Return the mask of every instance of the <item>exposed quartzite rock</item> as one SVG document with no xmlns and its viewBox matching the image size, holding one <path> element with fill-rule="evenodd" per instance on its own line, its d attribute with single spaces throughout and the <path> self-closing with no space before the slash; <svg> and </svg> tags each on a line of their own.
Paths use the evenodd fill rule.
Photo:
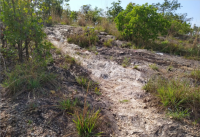
<svg viewBox="0 0 200 137">
<path fill-rule="evenodd" d="M 100 58 L 96 55 L 90 52 L 88 54 L 86 58 L 81 54 L 76 54 L 76 52 L 82 53 L 85 51 L 77 48 L 78 46 L 74 44 L 62 43 L 56 40 L 55 38 L 62 37 L 60 30 L 59 31 L 60 26 L 54 26 L 54 35 L 48 35 L 48 40 L 58 48 L 62 49 L 64 53 L 68 54 L 81 62 L 81 65 L 87 70 L 91 72 L 90 76 L 94 81 L 98 81 L 100 85 L 101 90 L 103 91 L 102 96 L 103 96 L 102 101 L 106 98 L 110 101 L 110 108 L 108 109 L 113 115 L 116 120 L 118 127 L 118 131 L 116 130 L 114 134 L 119 137 L 134 137 L 138 136 L 151 137 L 169 137 L 176 136 L 180 137 L 200 136 L 200 130 L 193 130 L 192 131 L 193 127 L 188 125 L 186 126 L 181 123 L 168 118 L 163 114 L 157 113 L 156 108 L 147 108 L 145 102 L 139 99 L 147 95 L 142 89 L 145 82 L 140 82 L 145 80 L 145 76 L 142 72 L 135 69 L 125 68 L 112 61 L 108 61 L 102 58 Z M 116 45 L 121 45 L 124 43 L 118 40 Z M 102 104 L 96 104 L 103 108 L 108 106 Z M 63 26 L 62 29 L 66 29 L 70 28 L 70 26 Z M 138 54 L 143 54 L 142 52 L 140 53 L 138 49 Z M 121 101 L 123 100 L 128 100 L 125 102 Z M 102 40 L 105 37 L 101 37 Z"/>
<path fill-rule="evenodd" d="M 99 32 L 100 35 L 108 35 L 108 33 L 104 32 Z"/>
</svg>

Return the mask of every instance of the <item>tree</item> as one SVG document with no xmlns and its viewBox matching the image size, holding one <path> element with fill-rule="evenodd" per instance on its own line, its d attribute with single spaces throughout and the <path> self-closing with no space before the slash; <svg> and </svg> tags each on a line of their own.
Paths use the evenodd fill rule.
<svg viewBox="0 0 200 137">
<path fill-rule="evenodd" d="M 87 15 L 86 14 L 86 18 L 93 22 L 95 22 L 99 21 L 101 17 L 103 14 L 103 9 L 96 7 L 95 7 L 93 11 L 93 9 L 89 11 Z"/>
<path fill-rule="evenodd" d="M 134 3 L 129 3 L 124 11 L 120 12 L 116 18 L 115 17 L 115 22 L 118 29 L 121 33 L 126 39 L 135 40 L 135 41 L 138 45 L 138 41 L 143 40 L 141 41 L 146 42 L 150 39 L 151 39 L 155 40 L 157 38 L 158 34 L 159 33 L 163 34 L 163 35 L 167 33 L 167 30 L 170 25 L 170 24 L 166 19 L 165 20 L 161 14 L 157 13 L 157 9 L 153 6 L 152 5 L 148 5 L 147 3 L 141 6 L 137 5 L 132 4 Z"/>
<path fill-rule="evenodd" d="M 174 0 L 170 1 L 168 0 L 164 0 L 164 3 L 160 4 L 161 3 L 153 4 L 164 17 L 166 19 L 171 22 L 171 25 L 168 31 L 168 35 L 169 35 L 186 34 L 190 32 L 191 30 L 191 25 L 188 23 L 187 22 L 193 19 L 191 18 L 187 18 L 187 13 L 179 14 L 175 13 L 175 12 L 177 9 L 182 7 L 180 3 L 178 3 L 178 0 Z"/>
<path fill-rule="evenodd" d="M 82 14 L 86 14 L 84 15 L 88 14 L 89 11 L 91 11 L 91 5 L 89 4 L 90 5 L 85 5 L 81 6 L 80 10 Z"/>
<path fill-rule="evenodd" d="M 18 50 L 19 61 L 23 62 L 23 53 L 24 49 L 26 50 L 26 54 L 27 60 L 29 57 L 29 49 L 30 43 L 31 41 L 35 43 L 34 47 L 38 50 L 41 43 L 45 35 L 42 30 L 42 19 L 35 14 L 34 9 L 34 4 L 29 0 L 0 0 L 2 5 L 1 10 L 0 18 L 6 27 L 3 33 L 6 39 L 9 43 L 9 44 L 13 46 L 17 46 Z"/>
<path fill-rule="evenodd" d="M 166 13 L 164 17 L 166 19 L 171 23 L 171 25 L 168 31 L 168 35 L 177 36 L 175 35 L 182 34 L 189 34 L 187 33 L 191 32 L 191 27 L 190 23 L 187 23 L 188 19 L 186 19 L 186 15 L 182 14 L 183 15 L 179 15 L 175 13 L 174 14 L 172 13 Z"/>
<path fill-rule="evenodd" d="M 52 22 L 51 23 L 52 15 L 59 17 L 60 18 L 61 18 L 63 11 L 63 4 L 64 2 L 68 2 L 70 0 L 38 0 L 38 2 L 34 5 L 39 9 L 38 11 L 38 15 L 39 13 L 41 17 L 42 16 L 44 24 L 47 25 L 51 24 Z"/>
<path fill-rule="evenodd" d="M 118 2 L 114 2 L 110 3 L 113 5 L 109 8 L 107 7 L 108 10 L 106 14 L 110 20 L 114 20 L 121 11 L 123 11 L 123 8 L 120 6 L 121 2 L 122 1 L 118 0 Z"/>
<path fill-rule="evenodd" d="M 81 6 L 81 7 L 80 11 L 84 17 L 87 21 L 98 22 L 96 21 L 100 20 L 100 18 L 103 14 L 103 9 L 96 7 L 93 9 L 92 9 L 91 5 L 85 5 Z"/>
<path fill-rule="evenodd" d="M 170 1 L 168 0 L 164 0 L 164 3 L 160 4 L 161 3 L 153 4 L 158 10 L 158 12 L 160 12 L 164 14 L 167 12 L 173 12 L 182 6 L 180 5 L 182 4 L 178 3 L 178 0 L 174 0 Z"/>
</svg>

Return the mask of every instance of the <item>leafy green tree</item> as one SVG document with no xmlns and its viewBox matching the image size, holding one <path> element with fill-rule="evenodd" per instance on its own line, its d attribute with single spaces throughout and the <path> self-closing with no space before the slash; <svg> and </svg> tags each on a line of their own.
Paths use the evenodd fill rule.
<svg viewBox="0 0 200 137">
<path fill-rule="evenodd" d="M 123 11 L 123 7 L 119 5 L 122 3 L 120 2 L 122 1 L 118 0 L 118 2 L 114 2 L 110 3 L 113 5 L 109 8 L 107 7 L 108 10 L 106 14 L 110 20 L 114 20 L 121 11 Z"/>
<path fill-rule="evenodd" d="M 97 7 L 96 6 L 93 10 L 90 4 L 89 5 L 85 5 L 81 6 L 80 11 L 82 14 L 83 16 L 84 14 L 84 18 L 88 21 L 96 22 L 100 20 L 100 19 L 103 14 L 103 9 Z"/>
<path fill-rule="evenodd" d="M 41 43 L 45 35 L 45 34 L 42 30 L 42 20 L 39 16 L 38 17 L 34 11 L 34 3 L 33 3 L 29 0 L 4 0 L 0 0 L 2 5 L 1 10 L 0 18 L 6 27 L 4 31 L 4 35 L 9 44 L 18 47 L 18 51 L 19 61 L 23 62 L 23 51 L 26 50 L 26 56 L 28 60 L 29 56 L 30 43 L 33 42 L 34 44 L 32 48 L 39 50 L 40 43 Z"/>
<path fill-rule="evenodd" d="M 163 35 L 167 33 L 167 30 L 170 25 L 170 24 L 166 19 L 165 20 L 161 14 L 157 13 L 157 9 L 153 6 L 152 5 L 148 5 L 147 3 L 141 6 L 137 5 L 132 4 L 134 3 L 129 3 L 124 11 L 120 12 L 116 18 L 115 17 L 115 22 L 118 29 L 121 33 L 126 39 L 135 40 L 135 41 L 138 45 L 138 41 L 142 40 L 144 43 L 151 39 L 155 40 L 160 32 Z"/>
<path fill-rule="evenodd" d="M 60 18 L 61 18 L 64 9 L 62 8 L 64 7 L 63 4 L 64 2 L 68 2 L 70 0 L 38 0 L 38 1 L 36 5 L 36 6 L 39 10 L 37 11 L 40 16 L 42 16 L 43 21 L 45 25 L 53 24 L 52 23 L 52 15 L 56 16 Z"/>
</svg>

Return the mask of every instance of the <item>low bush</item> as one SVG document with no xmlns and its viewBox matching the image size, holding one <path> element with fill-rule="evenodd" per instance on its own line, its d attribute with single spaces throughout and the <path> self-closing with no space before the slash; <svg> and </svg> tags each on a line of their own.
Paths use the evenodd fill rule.
<svg viewBox="0 0 200 137">
<path fill-rule="evenodd" d="M 77 34 L 71 35 L 69 36 L 68 41 L 69 43 L 73 43 L 79 45 L 79 46 L 84 48 L 87 47 L 97 44 L 95 43 L 98 42 L 99 38 L 98 40 L 97 32 L 94 31 L 94 29 L 85 29 L 84 33 L 83 34 L 75 35 Z"/>
<path fill-rule="evenodd" d="M 97 30 L 102 31 L 108 32 L 107 33 L 112 35 L 116 37 L 116 39 L 123 40 L 124 40 L 124 39 L 116 27 L 116 24 L 113 22 L 108 21 L 107 19 L 103 19 L 100 24 L 99 24 L 94 28 L 97 28 Z"/>
<path fill-rule="evenodd" d="M 192 44 L 187 44 L 186 45 L 187 41 L 181 42 L 177 42 L 176 40 L 172 40 L 170 41 L 166 40 L 161 42 L 159 41 L 154 41 L 156 42 L 150 41 L 149 41 L 147 45 L 143 45 L 143 48 L 150 50 L 158 51 L 171 54 L 177 55 L 184 56 L 188 59 L 200 60 L 199 55 L 200 57 L 200 49 L 199 47 L 195 47 L 195 49 Z M 172 37 L 168 38 L 169 40 L 174 38 Z M 140 44 L 139 46 L 138 44 L 138 48 L 141 48 Z"/>
<path fill-rule="evenodd" d="M 84 26 L 82 27 L 86 26 L 86 22 L 84 18 L 80 18 L 79 20 L 78 18 L 78 25 L 80 26 Z"/>
</svg>

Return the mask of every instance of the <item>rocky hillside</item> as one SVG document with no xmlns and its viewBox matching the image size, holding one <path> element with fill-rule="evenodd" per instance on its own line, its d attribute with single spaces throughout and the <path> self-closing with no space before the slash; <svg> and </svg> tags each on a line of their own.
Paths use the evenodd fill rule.
<svg viewBox="0 0 200 137">
<path fill-rule="evenodd" d="M 117 136 L 199 136 L 200 131 L 197 127 L 168 118 L 166 118 L 164 111 L 160 110 L 158 105 L 153 97 L 142 88 L 149 78 L 155 74 L 159 73 L 167 77 L 192 70 L 194 68 L 199 66 L 199 62 L 197 61 L 186 60 L 182 58 L 160 53 L 151 52 L 146 50 L 132 49 L 120 48 L 125 42 L 115 40 L 112 42 L 117 44 L 113 47 L 105 47 L 101 45 L 101 42 L 114 37 L 103 32 L 100 32 L 98 36 L 100 41 L 97 46 L 96 49 L 97 54 L 88 51 L 74 44 L 70 44 L 66 41 L 68 36 L 73 33 L 77 34 L 82 30 L 79 28 L 63 25 L 46 28 L 46 32 L 50 41 L 65 54 L 67 54 L 79 61 L 82 67 L 91 72 L 90 77 L 99 83 L 102 94 L 101 98 L 102 102 L 105 102 L 102 108 L 110 112 L 115 120 L 118 128 L 116 130 L 114 134 Z M 152 70 L 150 66 L 152 64 L 156 64 L 159 70 L 157 71 Z M 167 69 L 170 64 L 173 68 L 173 72 L 168 72 Z M 125 63 L 127 67 L 120 66 Z M 133 68 L 138 65 L 137 69 Z M 123 59 L 129 59 L 126 61 Z"/>
</svg>

